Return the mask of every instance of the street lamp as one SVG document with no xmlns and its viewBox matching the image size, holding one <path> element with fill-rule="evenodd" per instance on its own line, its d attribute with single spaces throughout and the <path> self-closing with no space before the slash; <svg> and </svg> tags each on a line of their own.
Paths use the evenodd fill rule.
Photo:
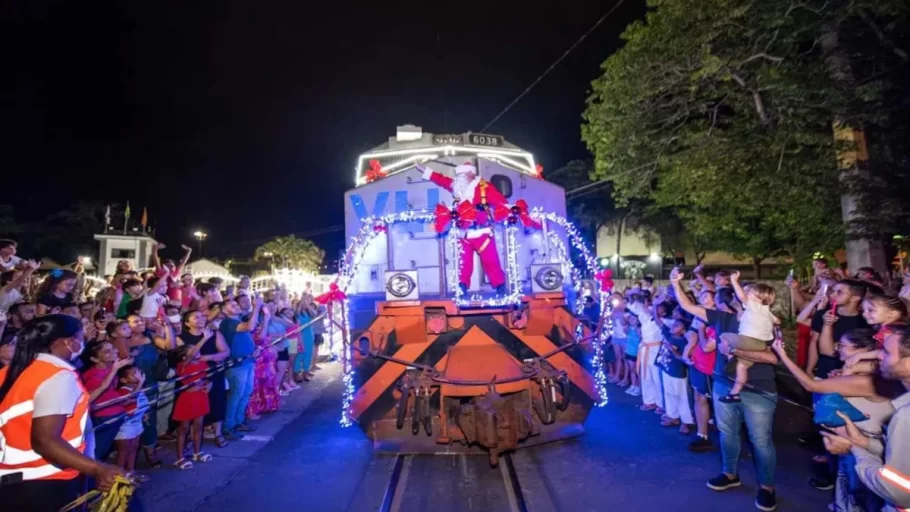
<svg viewBox="0 0 910 512">
<path fill-rule="evenodd" d="M 195 239 L 196 237 L 198 244 L 198 257 L 201 258 L 202 256 L 202 251 L 203 241 L 207 238 L 208 234 L 200 230 L 194 232 Z"/>
</svg>

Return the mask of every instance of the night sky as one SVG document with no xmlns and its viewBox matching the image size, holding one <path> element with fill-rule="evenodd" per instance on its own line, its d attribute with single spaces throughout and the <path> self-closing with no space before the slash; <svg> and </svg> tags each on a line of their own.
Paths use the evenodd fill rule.
<svg viewBox="0 0 910 512">
<path fill-rule="evenodd" d="M 210 2 L 52 2 L 28 0 L 3 8 L 0 122 L 3 144 L 3 203 L 15 205 L 17 217 L 30 221 L 79 199 L 131 203 L 135 218 L 146 205 L 159 239 L 173 246 L 193 241 L 191 233 L 199 227 L 210 233 L 206 254 L 245 256 L 270 236 L 307 232 L 342 223 L 344 191 L 352 187 L 352 168 L 358 154 L 385 141 L 399 124 L 414 123 L 433 133 L 478 131 L 619 0 L 444 2 Z M 581 116 L 591 80 L 599 75 L 599 66 L 618 46 L 621 29 L 644 13 L 643 0 L 626 0 L 604 23 L 526 97 L 486 132 L 499 134 L 532 153 L 548 169 L 588 155 L 580 137 Z M 344 245 L 342 231 L 310 237 L 334 256 Z"/>
</svg>

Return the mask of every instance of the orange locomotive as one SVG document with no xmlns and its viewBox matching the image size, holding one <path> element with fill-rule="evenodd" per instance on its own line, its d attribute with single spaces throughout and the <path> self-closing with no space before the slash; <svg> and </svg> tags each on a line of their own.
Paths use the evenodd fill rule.
<svg viewBox="0 0 910 512">
<path fill-rule="evenodd" d="M 583 326 L 573 313 L 579 289 L 566 274 L 570 225 L 564 221 L 565 202 L 563 189 L 540 179 L 532 156 L 496 137 L 474 134 L 414 137 L 413 130 L 398 144 L 390 143 L 361 157 L 362 185 L 346 193 L 346 228 L 355 240 L 371 240 L 348 251 L 340 280 L 347 290 L 351 324 L 349 362 L 352 387 L 346 414 L 363 429 L 379 452 L 438 453 L 488 451 L 494 465 L 500 454 L 521 447 L 580 435 L 591 407 L 605 402 L 600 354 L 603 324 Z M 497 205 L 470 200 L 470 196 L 501 198 Z M 397 212 L 387 213 L 381 209 L 394 194 Z M 466 258 L 479 258 L 482 269 L 463 263 Z M 475 194 L 476 188 L 495 187 L 495 194 Z M 544 205 L 549 210 L 528 212 L 527 205 Z M 477 141 L 497 144 L 499 148 L 477 147 Z M 373 215 L 363 215 L 372 199 Z M 472 236 L 481 237 L 481 243 L 466 243 Z M 505 262 L 504 269 L 490 266 Z M 481 225 L 475 218 L 489 219 Z"/>
</svg>

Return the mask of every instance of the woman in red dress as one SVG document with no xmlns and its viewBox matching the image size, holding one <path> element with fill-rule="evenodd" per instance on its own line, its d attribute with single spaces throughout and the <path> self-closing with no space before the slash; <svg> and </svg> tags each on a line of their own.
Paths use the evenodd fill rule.
<svg viewBox="0 0 910 512">
<path fill-rule="evenodd" d="M 280 405 L 279 382 L 277 370 L 277 350 L 268 336 L 268 326 L 273 312 L 276 308 L 275 301 L 269 301 L 266 305 L 270 314 L 264 315 L 254 336 L 260 355 L 255 359 L 253 392 L 250 398 L 246 412 L 247 417 L 254 420 L 259 419 L 262 413 L 276 412 Z"/>
<path fill-rule="evenodd" d="M 177 355 L 179 362 L 177 366 L 177 374 L 181 377 L 180 386 L 187 386 L 177 398 L 172 414 L 173 420 L 179 422 L 177 441 L 178 460 L 173 465 L 180 469 L 188 469 L 193 467 L 193 463 L 184 456 L 187 431 L 192 431 L 194 449 L 193 462 L 209 462 L 212 456 L 201 451 L 203 432 L 203 418 L 210 410 L 208 394 L 211 383 L 206 379 L 207 363 L 201 360 L 199 353 L 202 343 L 190 346 L 184 345 L 177 348 Z"/>
</svg>

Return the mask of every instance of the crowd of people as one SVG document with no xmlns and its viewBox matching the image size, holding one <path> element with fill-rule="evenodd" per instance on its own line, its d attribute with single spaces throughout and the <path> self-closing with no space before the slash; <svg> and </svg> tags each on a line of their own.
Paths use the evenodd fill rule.
<svg viewBox="0 0 910 512">
<path fill-rule="evenodd" d="M 116 273 L 97 291 L 86 285 L 82 267 L 53 269 L 38 280 L 38 263 L 17 257 L 15 241 L 0 239 L 0 454 L 0 503 L 12 510 L 57 510 L 77 496 L 87 475 L 100 489 L 109 489 L 116 477 L 129 473 L 134 481 L 148 481 L 151 471 L 136 471 L 138 454 L 142 453 L 150 469 L 161 467 L 161 443 L 173 443 L 177 469 L 186 470 L 213 458 L 202 446 L 209 438 L 213 449 L 222 448 L 256 430 L 255 421 L 279 408 L 284 397 L 297 390 L 319 370 L 318 352 L 325 339 L 324 307 L 315 302 L 310 287 L 296 295 L 281 287 L 260 293 L 252 291 L 250 278 L 242 276 L 235 287 L 218 278 L 201 281 L 184 271 L 192 250 L 185 246 L 182 261 L 158 258 L 163 245 L 155 246 L 150 269 L 138 271 L 127 261 L 118 262 Z"/>
<path fill-rule="evenodd" d="M 708 488 L 719 492 L 740 486 L 739 469 L 743 425 L 753 448 L 759 488 L 754 506 L 763 511 L 776 510 L 775 474 L 777 461 L 772 431 L 778 400 L 776 369 L 781 365 L 806 391 L 813 394 L 815 430 L 799 439 L 817 452 L 811 463 L 815 476 L 807 484 L 832 494 L 829 509 L 838 512 L 872 512 L 910 509 L 910 330 L 907 301 L 910 296 L 910 272 L 892 281 L 865 267 L 851 276 L 839 269 L 829 269 L 823 259 L 814 261 L 815 276 L 803 287 L 791 277 L 787 279 L 797 311 L 797 336 L 789 350 L 780 329 L 781 320 L 771 311 L 778 295 L 773 287 L 759 283 L 741 283 L 738 272 L 719 271 L 707 276 L 701 267 L 695 268 L 686 287 L 683 273 L 674 268 L 667 287 L 656 287 L 649 277 L 636 286 L 611 295 L 612 350 L 608 350 L 609 382 L 626 388 L 626 393 L 641 398 L 640 410 L 656 413 L 664 427 L 678 428 L 681 434 L 694 436 L 687 448 L 697 453 L 717 450 L 710 437 L 712 425 L 717 431 L 722 463 L 721 473 L 707 482 Z M 594 302 L 589 300 L 585 312 L 593 312 Z"/>
</svg>

